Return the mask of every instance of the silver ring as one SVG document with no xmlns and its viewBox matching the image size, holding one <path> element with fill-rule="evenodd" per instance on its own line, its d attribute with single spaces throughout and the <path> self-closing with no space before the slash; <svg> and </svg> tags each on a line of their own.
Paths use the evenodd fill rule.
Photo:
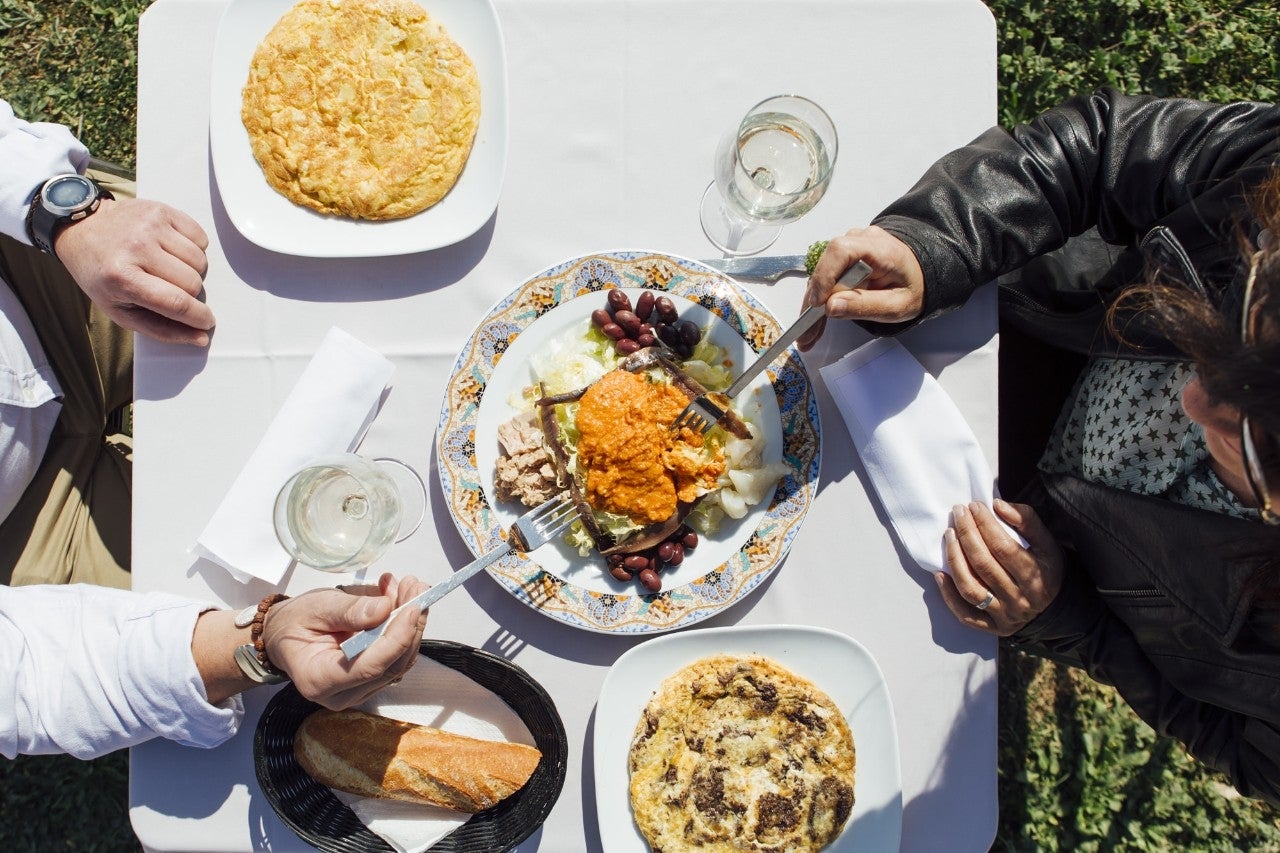
<svg viewBox="0 0 1280 853">
<path fill-rule="evenodd" d="M 388 686 L 393 686 L 399 684 L 402 679 L 402 675 L 394 678 L 389 682 Z"/>
<path fill-rule="evenodd" d="M 995 601 L 996 597 L 994 593 L 988 590 L 987 596 L 979 603 L 975 605 L 978 610 L 985 610 Z"/>
</svg>

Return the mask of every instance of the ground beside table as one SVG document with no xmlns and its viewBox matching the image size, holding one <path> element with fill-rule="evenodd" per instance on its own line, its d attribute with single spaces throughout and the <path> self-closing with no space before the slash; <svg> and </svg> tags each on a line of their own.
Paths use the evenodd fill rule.
<svg viewBox="0 0 1280 853">
<path fill-rule="evenodd" d="M 294 258 L 261 250 L 240 236 L 226 215 L 208 157 L 211 56 L 224 0 L 159 0 L 145 13 L 140 30 L 138 191 L 192 213 L 211 236 L 206 293 L 220 323 L 208 353 L 138 342 L 133 575 L 137 589 L 165 589 L 239 608 L 271 591 L 262 584 L 243 585 L 189 555 L 190 547 L 328 327 L 337 323 L 396 363 L 394 386 L 363 447 L 429 471 L 435 464 L 432 434 L 446 382 L 461 344 L 487 308 L 531 275 L 566 258 L 606 249 L 651 249 L 695 258 L 715 255 L 697 225 L 697 204 L 711 176 L 711 152 L 724 129 L 765 96 L 793 90 L 824 104 L 838 125 L 842 147 L 829 195 L 804 220 L 787 228 L 771 252 L 800 252 L 812 241 L 863 223 L 909 186 L 940 153 L 970 140 L 995 121 L 995 24 L 977 0 L 795 0 L 786 4 L 711 0 L 497 0 L 508 62 L 510 149 L 499 210 L 474 236 L 454 246 L 423 254 L 364 260 Z M 903 563 L 816 369 L 864 340 L 854 327 L 841 323 L 805 360 L 818 391 L 824 430 L 821 482 L 813 508 L 786 561 L 767 583 L 704 625 L 813 624 L 849 633 L 877 656 L 896 709 L 903 778 L 903 850 L 986 850 L 996 827 L 995 642 L 956 623 L 927 574 Z M 599 850 L 592 765 L 595 699 L 610 664 L 643 638 L 593 634 L 567 627 L 526 608 L 486 577 L 477 577 L 431 613 L 428 635 L 481 647 L 515 661 L 549 690 L 569 732 L 570 764 L 564 792 L 546 823 L 520 850 Z M 153 742 L 132 751 L 130 801 L 132 823 L 146 848 L 158 850 L 290 850 L 303 846 L 265 801 L 252 772 L 252 730 L 269 694 L 251 694 L 243 731 L 212 752 Z M 914 330 L 904 339 L 954 397 L 993 459 L 995 451 L 995 301 L 985 293 L 962 311 Z M 429 525 L 393 551 L 384 567 L 437 581 L 470 558 L 433 483 Z M 785 322 L 796 313 L 804 284 L 797 277 L 772 286 L 743 283 Z M 334 578 L 294 572 L 287 589 L 295 592 Z"/>
</svg>

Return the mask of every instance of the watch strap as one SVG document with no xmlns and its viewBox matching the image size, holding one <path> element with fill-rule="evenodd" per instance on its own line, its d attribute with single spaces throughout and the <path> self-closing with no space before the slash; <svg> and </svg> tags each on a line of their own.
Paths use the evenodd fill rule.
<svg viewBox="0 0 1280 853">
<path fill-rule="evenodd" d="M 236 647 L 234 651 L 234 658 L 241 671 L 249 678 L 257 683 L 269 685 L 282 683 L 289 680 L 287 676 L 278 672 L 268 670 L 259 660 L 253 644 L 247 643 Z"/>
<path fill-rule="evenodd" d="M 234 658 L 241 671 L 250 679 L 261 684 L 278 684 L 289 680 L 288 675 L 274 666 L 267 655 L 262 633 L 266 615 L 272 606 L 287 599 L 287 595 L 276 593 L 268 595 L 256 604 L 247 607 L 238 612 L 234 619 L 234 625 L 238 628 L 251 628 L 250 642 L 237 646 L 234 651 Z"/>
</svg>

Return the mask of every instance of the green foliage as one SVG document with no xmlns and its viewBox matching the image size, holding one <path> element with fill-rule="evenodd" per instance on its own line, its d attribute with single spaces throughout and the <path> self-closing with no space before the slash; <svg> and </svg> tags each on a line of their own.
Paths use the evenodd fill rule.
<svg viewBox="0 0 1280 853">
<path fill-rule="evenodd" d="M 1088 93 L 1106 84 L 1125 92 L 1198 98 L 1213 101 L 1246 100 L 1275 101 L 1280 94 L 1280 18 L 1274 0 L 1072 0 L 987 0 L 997 22 L 1000 124 L 1007 126 L 1026 121 L 1070 95 Z"/>
<path fill-rule="evenodd" d="M 823 241 L 813 242 L 807 250 L 804 264 L 806 273 L 811 276 L 829 241 Z"/>
<path fill-rule="evenodd" d="M 138 18 L 151 0 L 0 0 L 0 91 L 19 116 L 31 121 L 55 121 L 71 128 L 95 156 L 132 168 L 135 164 L 137 59 L 136 48 Z"/>
<path fill-rule="evenodd" d="M 1113 689 L 1094 682 L 1078 671 L 1002 648 L 1000 662 L 1000 825 L 994 849 L 1009 851 L 1063 851 L 1280 850 L 1280 812 L 1260 802 L 1238 796 L 1221 775 L 1205 769 L 1171 739 L 1159 737 L 1129 709 Z"/>
<path fill-rule="evenodd" d="M 139 845 L 129 824 L 127 803 L 128 753 L 120 751 L 93 761 L 82 761 L 66 756 L 20 756 L 12 761 L 0 760 L 0 851 L 65 851 L 79 853 L 114 853 L 118 851 L 138 851 Z"/>
</svg>

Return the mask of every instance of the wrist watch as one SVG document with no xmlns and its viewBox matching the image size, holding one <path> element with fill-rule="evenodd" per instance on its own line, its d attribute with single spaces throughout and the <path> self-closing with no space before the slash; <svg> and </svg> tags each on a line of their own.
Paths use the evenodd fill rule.
<svg viewBox="0 0 1280 853">
<path fill-rule="evenodd" d="M 113 199 L 113 194 L 88 177 L 73 173 L 52 177 L 40 187 L 30 205 L 26 223 L 29 237 L 34 245 L 45 253 L 56 256 L 53 246 L 58 230 L 66 224 L 81 220 L 96 211 L 102 198 Z"/>
<path fill-rule="evenodd" d="M 236 647 L 234 651 L 234 659 L 241 671 L 250 679 L 261 684 L 278 684 L 289 680 L 287 675 L 268 669 L 258 658 L 255 647 L 252 643 L 246 643 Z M 251 625 L 259 606 L 255 604 L 248 607 L 238 613 L 234 621 L 236 627 L 244 628 Z"/>
</svg>

